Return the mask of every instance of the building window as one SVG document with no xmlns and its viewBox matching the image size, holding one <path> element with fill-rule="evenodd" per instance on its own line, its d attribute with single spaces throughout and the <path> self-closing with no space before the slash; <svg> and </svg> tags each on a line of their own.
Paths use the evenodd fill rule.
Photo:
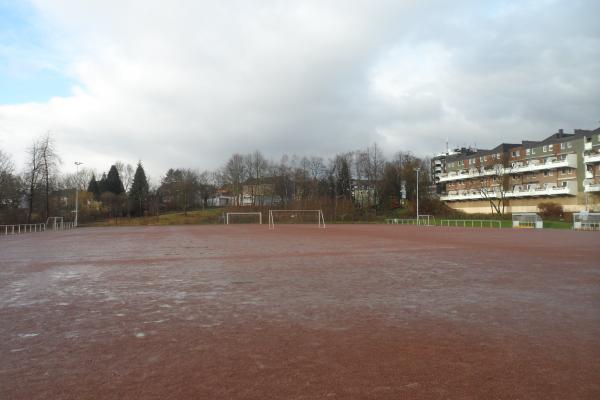
<svg viewBox="0 0 600 400">
<path fill-rule="evenodd" d="M 543 146 L 543 152 L 547 152 L 548 151 L 548 147 L 547 146 Z"/>
<path fill-rule="evenodd" d="M 551 145 L 548 145 L 548 150 L 551 151 L 553 150 L 553 144 L 549 144 Z"/>
<path fill-rule="evenodd" d="M 570 142 L 568 142 L 567 145 L 568 148 L 572 148 L 572 143 Z"/>
<path fill-rule="evenodd" d="M 532 155 L 536 154 L 536 153 L 535 149 L 531 149 L 531 154 L 534 154 Z"/>
<path fill-rule="evenodd" d="M 526 154 L 527 156 L 531 155 L 531 149 L 526 149 Z"/>
<path fill-rule="evenodd" d="M 566 142 L 562 142 L 561 144 L 560 142 L 560 149 L 563 150 L 567 148 L 567 144 Z"/>
</svg>

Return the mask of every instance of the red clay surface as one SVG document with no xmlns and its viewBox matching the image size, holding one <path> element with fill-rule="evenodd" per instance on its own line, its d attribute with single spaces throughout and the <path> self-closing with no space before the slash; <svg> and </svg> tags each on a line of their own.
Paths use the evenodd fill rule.
<svg viewBox="0 0 600 400">
<path fill-rule="evenodd" d="M 590 232 L 443 228 L 373 225 L 330 226 L 325 230 L 307 226 L 286 226 L 270 231 L 264 226 L 206 226 L 94 228 L 0 238 L 0 399 L 530 399 L 599 399 L 600 391 L 600 234 Z"/>
</svg>

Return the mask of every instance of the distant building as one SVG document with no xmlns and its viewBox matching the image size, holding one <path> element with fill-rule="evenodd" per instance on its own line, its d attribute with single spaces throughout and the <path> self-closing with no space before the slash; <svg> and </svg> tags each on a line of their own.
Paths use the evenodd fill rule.
<svg viewBox="0 0 600 400">
<path fill-rule="evenodd" d="M 562 204 L 564 211 L 575 212 L 587 209 L 594 210 L 600 209 L 600 128 L 593 130 L 575 130 L 573 134 L 564 133 L 562 129 L 541 141 L 523 141 L 519 144 L 503 143 L 490 150 L 482 150 L 469 154 L 453 154 L 445 157 L 442 172 L 437 175 L 441 193 L 440 199 L 446 202 L 450 207 L 467 212 L 490 212 L 489 198 L 505 198 L 505 212 L 535 212 L 539 203 L 543 201 L 550 201 Z"/>
<path fill-rule="evenodd" d="M 368 180 L 358 179 L 353 179 L 350 180 L 351 186 L 351 195 L 354 202 L 358 207 L 367 207 L 377 205 L 376 187 L 370 184 Z"/>
<path fill-rule="evenodd" d="M 446 161 L 449 157 L 461 155 L 468 155 L 473 154 L 477 152 L 477 148 L 466 148 L 457 148 L 452 150 L 448 149 L 444 152 L 434 155 L 431 159 L 431 174 L 433 187 L 432 188 L 432 193 L 437 195 L 442 194 L 445 190 L 445 183 L 440 181 L 440 176 L 445 173 L 446 169 Z"/>
<path fill-rule="evenodd" d="M 213 196 L 208 198 L 207 203 L 208 207 L 226 207 L 235 205 L 236 197 L 227 190 L 219 189 Z"/>
<path fill-rule="evenodd" d="M 241 205 L 248 206 L 272 206 L 281 204 L 282 199 L 276 192 L 276 183 L 277 177 L 267 177 L 260 179 L 249 179 L 243 184 Z"/>
</svg>

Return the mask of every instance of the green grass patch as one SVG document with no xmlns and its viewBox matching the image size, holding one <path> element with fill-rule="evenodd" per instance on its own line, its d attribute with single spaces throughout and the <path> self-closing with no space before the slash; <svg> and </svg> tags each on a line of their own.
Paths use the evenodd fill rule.
<svg viewBox="0 0 600 400">
<path fill-rule="evenodd" d="M 125 217 L 113 218 L 103 221 L 87 224 L 84 226 L 123 226 L 166 225 L 208 224 L 217 224 L 222 223 L 221 218 L 224 210 L 220 208 L 209 208 L 211 209 L 188 211 L 187 213 L 181 212 L 174 212 L 162 214 L 155 216 L 139 217 L 131 218 Z"/>
<path fill-rule="evenodd" d="M 544 220 L 543 222 L 544 228 L 555 229 L 572 229 L 572 223 L 556 220 Z"/>
</svg>

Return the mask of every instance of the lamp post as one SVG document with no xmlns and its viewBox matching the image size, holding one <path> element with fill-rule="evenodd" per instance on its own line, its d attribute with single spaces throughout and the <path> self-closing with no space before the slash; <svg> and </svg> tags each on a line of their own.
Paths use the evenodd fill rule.
<svg viewBox="0 0 600 400">
<path fill-rule="evenodd" d="M 78 200 L 79 182 L 78 169 L 79 165 L 83 164 L 82 162 L 76 161 L 74 163 L 76 166 L 76 192 L 75 209 L 75 213 L 74 226 L 77 227 L 78 225 Z"/>
<path fill-rule="evenodd" d="M 420 225 L 419 214 L 419 174 L 420 168 L 415 168 L 417 181 L 416 186 L 416 207 L 417 221 L 417 225 Z"/>
</svg>

